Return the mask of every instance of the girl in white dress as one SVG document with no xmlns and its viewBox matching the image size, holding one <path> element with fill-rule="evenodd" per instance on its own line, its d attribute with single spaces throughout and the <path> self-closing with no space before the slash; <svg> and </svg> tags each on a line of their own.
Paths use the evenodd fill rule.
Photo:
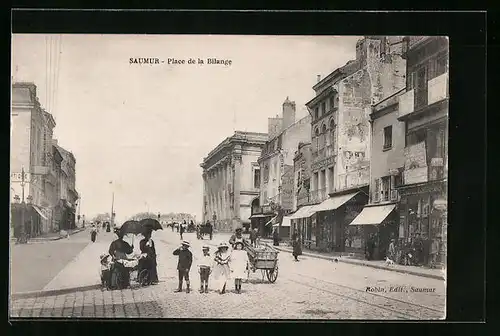
<svg viewBox="0 0 500 336">
<path fill-rule="evenodd" d="M 230 265 L 232 274 L 231 274 L 235 281 L 235 289 L 236 293 L 241 294 L 241 288 L 242 280 L 245 276 L 248 263 L 248 256 L 247 252 L 243 249 L 244 247 L 244 243 L 239 241 L 234 244 L 234 249 L 231 254 L 231 261 Z"/>
<path fill-rule="evenodd" d="M 229 246 L 225 243 L 221 243 L 218 248 L 217 252 L 215 254 L 214 262 L 212 267 L 213 271 L 213 275 L 215 282 L 216 288 L 218 288 L 221 294 L 225 294 L 226 282 L 231 278 L 230 269 L 231 254 L 229 251 Z"/>
</svg>

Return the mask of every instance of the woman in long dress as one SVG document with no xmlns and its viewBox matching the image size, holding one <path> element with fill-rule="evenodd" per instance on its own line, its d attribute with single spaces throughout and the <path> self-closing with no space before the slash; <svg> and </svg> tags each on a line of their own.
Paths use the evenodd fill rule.
<svg viewBox="0 0 500 336">
<path fill-rule="evenodd" d="M 231 275 L 235 280 L 235 289 L 236 293 L 241 294 L 241 289 L 242 279 L 246 276 L 246 272 L 248 261 L 248 255 L 244 248 L 244 243 L 239 241 L 234 244 L 234 249 L 231 254 L 231 264 L 230 262 Z"/>
<path fill-rule="evenodd" d="M 143 233 L 145 238 L 140 241 L 140 247 L 141 253 L 146 254 L 146 258 L 140 260 L 139 262 L 141 270 L 146 269 L 148 270 L 149 278 L 151 284 L 157 284 L 158 282 L 157 263 L 155 246 L 154 242 L 151 238 L 152 230 L 147 230 Z"/>
<path fill-rule="evenodd" d="M 228 245 L 225 243 L 221 243 L 218 248 L 217 252 L 215 254 L 214 263 L 212 268 L 213 272 L 214 282 L 216 287 L 215 288 L 219 290 L 220 294 L 224 294 L 227 282 L 231 277 L 229 264 L 231 259 L 231 254 L 230 254 Z"/>
</svg>

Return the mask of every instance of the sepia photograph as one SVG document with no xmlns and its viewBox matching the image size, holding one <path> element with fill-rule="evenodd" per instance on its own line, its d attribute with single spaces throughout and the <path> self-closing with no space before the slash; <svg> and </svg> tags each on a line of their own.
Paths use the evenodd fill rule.
<svg viewBox="0 0 500 336">
<path fill-rule="evenodd" d="M 12 34 L 10 139 L 9 310 L 10 319 L 138 319 L 393 320 L 442 320 L 446 318 L 448 167 L 449 39 L 445 36 L 165 35 L 73 34 Z"/>
</svg>

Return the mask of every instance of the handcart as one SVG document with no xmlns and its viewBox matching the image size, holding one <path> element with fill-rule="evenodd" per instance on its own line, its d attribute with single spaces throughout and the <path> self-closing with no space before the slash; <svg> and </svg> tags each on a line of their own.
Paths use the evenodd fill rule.
<svg viewBox="0 0 500 336">
<path fill-rule="evenodd" d="M 144 258 L 146 254 L 141 254 L 141 255 L 128 259 L 113 260 L 111 265 L 115 263 L 119 263 L 129 272 L 130 276 L 130 283 L 135 282 L 141 286 L 147 286 L 151 284 L 150 274 L 147 269 L 141 269 L 139 263 L 140 259 Z M 126 286 L 123 285 L 123 279 L 121 279 L 121 275 L 119 272 L 115 272 L 111 271 L 118 277 L 117 282 L 119 284 L 118 289 L 122 289 Z M 111 266 L 111 270 L 113 269 Z"/>
<path fill-rule="evenodd" d="M 278 251 L 272 247 L 267 244 L 263 244 L 258 247 L 253 247 L 248 245 L 244 248 L 247 252 L 249 260 L 249 264 L 247 268 L 247 273 L 248 279 L 250 276 L 250 271 L 254 272 L 261 269 L 262 281 L 266 275 L 269 282 L 273 283 L 277 280 L 278 274 Z"/>
</svg>

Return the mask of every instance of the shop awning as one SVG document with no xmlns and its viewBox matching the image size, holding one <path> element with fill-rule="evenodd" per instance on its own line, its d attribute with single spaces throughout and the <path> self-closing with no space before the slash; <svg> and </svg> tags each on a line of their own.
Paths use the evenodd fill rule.
<svg viewBox="0 0 500 336">
<path fill-rule="evenodd" d="M 297 219 L 310 217 L 314 212 L 313 210 L 314 206 L 304 206 L 300 208 L 299 208 L 295 213 L 290 216 L 290 219 Z"/>
<path fill-rule="evenodd" d="M 253 215 L 252 215 L 248 218 L 251 219 L 258 218 L 262 218 L 269 217 L 269 215 L 259 214 L 255 214 Z"/>
<path fill-rule="evenodd" d="M 290 227 L 291 225 L 291 220 L 290 216 L 287 216 L 283 217 L 283 218 L 281 226 L 284 227 Z M 272 226 L 277 227 L 279 226 L 279 223 L 277 223 Z"/>
<path fill-rule="evenodd" d="M 365 207 L 361 212 L 349 225 L 377 225 L 383 222 L 391 212 L 395 209 L 396 205 L 394 203 L 389 205 L 381 205 L 375 206 Z"/>
<path fill-rule="evenodd" d="M 321 203 L 317 205 L 315 205 L 313 210 L 314 212 L 327 211 L 334 210 L 340 207 L 347 202 L 357 195 L 360 192 L 355 192 L 353 193 L 330 197 Z"/>
<path fill-rule="evenodd" d="M 278 216 L 274 216 L 272 219 L 265 224 L 266 226 L 272 224 L 277 217 Z"/>
<path fill-rule="evenodd" d="M 45 220 L 49 219 L 43 214 L 43 213 L 40 208 L 39 209 L 36 205 L 32 205 L 35 210 L 40 216 L 41 217 Z"/>
</svg>

